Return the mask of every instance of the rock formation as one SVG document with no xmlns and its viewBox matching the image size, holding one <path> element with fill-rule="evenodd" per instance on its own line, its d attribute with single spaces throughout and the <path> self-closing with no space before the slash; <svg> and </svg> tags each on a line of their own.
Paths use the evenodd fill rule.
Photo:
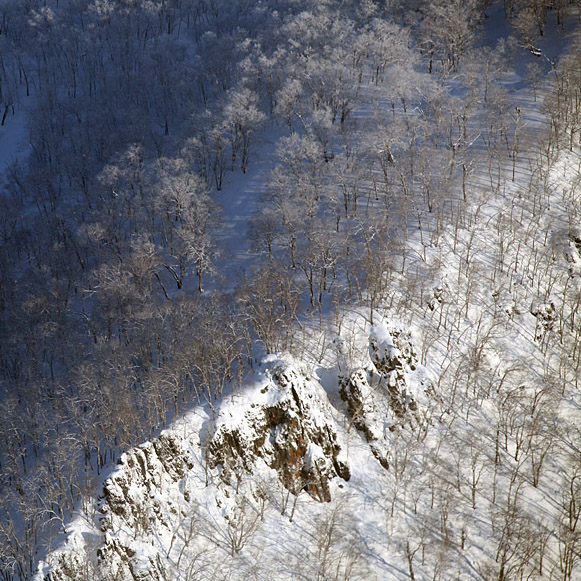
<svg viewBox="0 0 581 581">
<path fill-rule="evenodd" d="M 313 498 L 323 501 L 330 501 L 329 480 L 337 476 L 347 480 L 351 477 L 346 463 L 339 459 L 340 449 L 326 394 L 317 381 L 299 372 L 295 366 L 280 361 L 265 370 L 269 379 L 260 390 L 260 394 L 241 409 L 237 410 L 238 416 L 235 421 L 224 421 L 224 417 L 219 418 L 219 425 L 208 447 L 208 463 L 213 468 L 220 466 L 223 479 L 229 482 L 243 471 L 252 472 L 256 459 L 261 459 L 271 468 L 276 470 L 283 485 L 295 495 L 305 489 Z"/>
</svg>

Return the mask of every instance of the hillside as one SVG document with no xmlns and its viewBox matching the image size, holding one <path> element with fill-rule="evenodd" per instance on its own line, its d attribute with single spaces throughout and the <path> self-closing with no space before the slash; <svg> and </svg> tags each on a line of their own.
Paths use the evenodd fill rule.
<svg viewBox="0 0 581 581">
<path fill-rule="evenodd" d="M 407 331 L 382 319 L 370 327 L 363 314 L 354 314 L 330 347 L 322 364 L 309 367 L 288 357 L 266 357 L 252 381 L 220 405 L 215 418 L 202 408 L 196 408 L 155 439 L 123 455 L 104 483 L 102 491 L 67 527 L 66 542 L 43 563 L 36 578 L 63 581 L 71 579 L 445 579 L 453 577 L 469 579 L 561 577 L 563 562 L 565 515 L 578 489 L 569 446 L 578 433 L 578 399 L 561 400 L 544 386 L 520 386 L 515 393 L 500 386 L 474 404 L 469 389 L 463 386 L 454 395 L 456 406 L 429 380 Z M 346 343 L 351 343 L 350 365 L 346 365 Z M 496 403 L 500 391 L 505 402 Z"/>
<path fill-rule="evenodd" d="M 0 403 L 3 407 L 0 526 L 1 578 L 61 581 L 69 579 L 575 579 L 579 572 L 581 485 L 579 310 L 581 302 L 579 4 L 562 2 L 323 2 L 155 2 L 63 1 L 2 3 L 2 101 L 6 110 L 0 136 L 6 146 L 2 204 Z"/>
</svg>

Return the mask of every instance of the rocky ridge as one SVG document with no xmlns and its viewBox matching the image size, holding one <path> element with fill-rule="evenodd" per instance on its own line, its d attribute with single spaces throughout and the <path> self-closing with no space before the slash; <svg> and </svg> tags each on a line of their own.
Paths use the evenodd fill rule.
<svg viewBox="0 0 581 581">
<path fill-rule="evenodd" d="M 184 563 L 195 549 L 209 559 L 203 567 L 195 560 L 201 571 L 221 563 L 206 547 L 235 556 L 242 550 L 249 537 L 259 528 L 267 505 L 277 506 L 278 518 L 285 515 L 289 496 L 305 498 L 320 505 L 331 501 L 333 486 L 341 487 L 352 478 L 348 450 L 343 449 L 346 424 L 352 424 L 363 433 L 376 459 L 385 468 L 389 467 L 391 429 L 406 421 L 420 422 L 418 389 L 414 386 L 417 357 L 410 336 L 397 327 L 380 324 L 371 329 L 364 360 L 349 373 L 343 364 L 336 380 L 343 403 L 335 401 L 323 387 L 315 372 L 288 356 L 266 357 L 254 382 L 221 403 L 212 415 L 198 408 L 155 439 L 123 454 L 117 466 L 104 482 L 91 514 L 86 511 L 70 524 L 64 544 L 40 564 L 37 581 L 66 581 L 81 579 L 158 581 L 182 577 Z"/>
</svg>

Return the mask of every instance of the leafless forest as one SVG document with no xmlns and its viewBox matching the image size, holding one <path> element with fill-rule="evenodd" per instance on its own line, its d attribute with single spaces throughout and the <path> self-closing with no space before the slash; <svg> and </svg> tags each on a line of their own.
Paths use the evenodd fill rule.
<svg viewBox="0 0 581 581">
<path fill-rule="evenodd" d="M 83 500 L 93 495 L 99 474 L 126 450 L 152 437 L 193 403 L 215 404 L 228 390 L 236 390 L 261 354 L 287 351 L 301 359 L 310 345 L 309 330 L 340 324 L 349 308 L 365 308 L 370 317 L 386 308 L 419 329 L 421 362 L 442 361 L 434 406 L 440 421 L 458 422 L 486 400 L 497 406 L 497 424 L 491 427 L 494 477 L 508 482 L 508 496 L 496 500 L 497 568 L 485 579 L 543 579 L 543 556 L 548 537 L 555 538 L 561 557 L 550 578 L 572 581 L 578 575 L 581 546 L 581 427 L 559 422 L 559 401 L 575 401 L 581 369 L 581 148 L 581 3 L 577 0 L 384 0 L 267 0 L 7 0 L 0 2 L 0 148 L 14 126 L 24 125 L 26 138 L 4 171 L 0 197 L 0 579 L 30 579 L 38 562 Z M 251 257 L 242 273 L 226 243 L 229 212 L 221 193 L 251 172 L 270 143 L 275 145 L 263 195 L 238 243 Z M 552 526 L 520 518 L 520 480 L 538 485 L 555 450 L 565 458 Z M 483 464 L 478 432 L 468 433 L 462 449 L 470 465 L 466 481 L 456 483 L 475 503 Z M 525 334 L 531 360 L 487 357 L 503 336 L 516 345 Z M 558 55 L 537 48 L 547 37 L 564 38 L 568 40 Z M 503 21 L 507 33 L 497 38 L 485 28 L 492 12 Z M 419 541 L 407 545 L 410 579 L 419 556 Z M 551 175 L 565 154 L 569 161 L 558 189 Z M 528 109 L 513 96 L 520 86 L 529 87 Z"/>
</svg>

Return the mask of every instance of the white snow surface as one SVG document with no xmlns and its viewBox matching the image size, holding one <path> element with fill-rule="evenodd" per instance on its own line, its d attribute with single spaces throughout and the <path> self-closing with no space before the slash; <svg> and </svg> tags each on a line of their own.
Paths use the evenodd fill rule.
<svg viewBox="0 0 581 581">
<path fill-rule="evenodd" d="M 128 553 L 131 573 L 155 576 L 162 569 L 166 578 L 184 578 L 184 562 L 192 563 L 199 557 L 197 574 L 206 579 L 246 577 L 280 579 L 294 578 L 291 572 L 297 569 L 302 579 L 315 578 L 320 565 L 318 551 L 312 544 L 324 524 L 336 519 L 337 532 L 333 532 L 333 559 L 340 568 L 354 567 L 368 578 L 396 578 L 403 565 L 388 565 L 386 517 L 381 515 L 384 492 L 389 489 L 391 474 L 378 464 L 358 431 L 350 428 L 342 402 L 328 399 L 314 372 L 288 355 L 266 357 L 254 380 L 221 404 L 214 419 L 202 408 L 196 408 L 159 436 L 174 442 L 176 449 L 182 450 L 189 466 L 182 477 L 176 478 L 152 451 L 156 445 L 149 442 L 123 455 L 118 466 L 104 479 L 105 499 L 95 500 L 68 525 L 66 540 L 40 564 L 36 579 L 40 580 L 52 573 L 51 579 L 65 579 L 63 563 L 73 564 L 81 556 L 110 575 L 113 571 L 125 571 L 121 556 Z M 332 503 L 320 503 L 303 493 L 292 495 L 281 486 L 275 472 L 258 458 L 252 470 L 235 483 L 226 484 L 220 477 L 221 468 L 209 469 L 205 460 L 205 448 L 210 437 L 224 427 L 239 428 L 252 434 L 249 411 L 277 405 L 285 390 L 270 380 L 274 371 L 291 381 L 289 385 L 309 401 L 303 401 L 306 418 L 316 425 L 331 424 L 337 431 L 341 448 L 340 457 L 352 470 L 349 482 L 337 477 L 331 482 Z M 312 442 L 307 445 L 304 463 L 307 468 L 326 464 L 325 454 L 318 444 Z M 241 522 L 252 532 L 241 549 L 232 549 L 236 532 L 243 536 Z M 366 556 L 350 552 L 346 541 L 366 544 Z M 105 561 L 97 565 L 97 551 L 106 555 Z M 122 512 L 117 514 L 117 501 L 125 500 Z M 368 328 L 363 317 L 359 316 L 361 327 Z M 369 338 L 357 337 L 362 343 Z M 118 554 L 115 547 L 125 548 Z"/>
<path fill-rule="evenodd" d="M 215 415 L 198 406 L 159 436 L 173 442 L 178 459 L 183 455 L 184 474 L 176 477 L 178 460 L 169 467 L 151 452 L 155 445 L 149 442 L 125 454 L 105 482 L 106 498 L 94 501 L 67 526 L 68 533 L 62 545 L 41 564 L 36 579 L 70 579 L 65 572 L 81 568 L 87 576 L 98 569 L 105 578 L 182 579 L 334 579 L 332 571 L 349 571 L 352 579 L 400 580 L 408 577 L 410 553 L 417 579 L 429 579 L 438 571 L 444 571 L 444 578 L 483 579 L 494 569 L 498 538 L 493 532 L 502 516 L 502 504 L 493 497 L 518 498 L 519 518 L 538 523 L 531 515 L 540 513 L 549 531 L 559 496 L 564 450 L 547 460 L 545 476 L 537 487 L 526 477 L 515 492 L 510 482 L 516 468 L 529 471 L 530 455 L 515 461 L 515 439 L 508 435 L 501 465 L 496 465 L 490 426 L 500 411 L 495 397 L 483 398 L 478 406 L 468 407 L 464 420 L 450 408 L 446 414 L 428 394 L 421 401 L 422 422 L 409 422 L 375 435 L 391 453 L 389 470 L 379 464 L 363 434 L 352 426 L 344 403 L 337 398 L 337 387 L 325 391 L 316 376 L 337 374 L 337 350 L 332 347 L 324 364 L 312 367 L 283 354 L 264 358 L 253 380 L 219 405 Z M 314 423 L 331 423 L 337 432 L 342 457 L 352 475 L 348 481 L 336 477 L 330 482 L 331 503 L 318 502 L 303 492 L 295 496 L 282 487 L 275 471 L 258 458 L 250 470 L 227 483 L 221 478 L 221 466 L 209 469 L 205 455 L 209 440 L 221 428 L 241 428 L 253 439 L 251 417 L 266 406 L 276 406 L 285 391 L 272 382 L 272 372 L 281 373 L 294 385 L 306 384 L 319 395 L 304 408 Z M 369 342 L 382 342 L 388 357 L 399 351 L 391 334 L 405 331 L 385 318 L 370 325 L 364 313 L 353 312 L 341 335 L 341 342 L 359 346 L 351 354 L 351 369 L 370 369 Z M 559 403 L 556 417 L 572 431 L 580 424 L 581 397 L 575 392 Z M 425 394 L 425 376 L 438 377 L 422 366 L 406 372 L 407 386 Z M 325 461 L 321 446 L 309 443 L 304 465 Z M 555 570 L 558 554 L 549 534 L 544 567 Z M 524 357 L 528 347 L 522 344 L 512 347 L 512 357 Z M 123 502 L 123 512 L 118 514 L 110 507 L 117 494 Z M 384 414 L 371 407 L 374 422 L 381 422 Z M 533 384 L 520 388 L 524 391 L 536 389 Z M 505 360 L 499 355 L 491 364 Z"/>
</svg>

